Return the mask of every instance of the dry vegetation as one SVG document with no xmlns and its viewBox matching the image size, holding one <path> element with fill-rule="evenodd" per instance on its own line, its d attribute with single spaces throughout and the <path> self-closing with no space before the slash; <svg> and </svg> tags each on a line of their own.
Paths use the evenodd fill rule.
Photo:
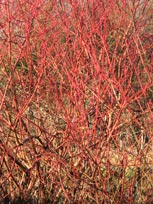
<svg viewBox="0 0 153 204">
<path fill-rule="evenodd" d="M 80 204 L 153 204 L 153 97 L 152 41 L 153 37 L 152 28 L 152 1 L 144 0 L 102 0 L 32 0 L 2 0 L 0 4 L 0 109 L 0 203 L 11 204 L 19 203 Z"/>
</svg>

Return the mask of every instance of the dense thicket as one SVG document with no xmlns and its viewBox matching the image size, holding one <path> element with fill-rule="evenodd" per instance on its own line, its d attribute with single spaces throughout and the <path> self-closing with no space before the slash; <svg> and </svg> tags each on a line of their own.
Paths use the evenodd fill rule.
<svg viewBox="0 0 153 204">
<path fill-rule="evenodd" d="M 97 203 L 115 203 L 143 203 L 148 204 L 153 202 L 152 187 L 153 177 L 152 169 L 153 161 L 153 109 L 152 38 L 152 2 L 147 0 L 111 0 L 107 1 L 95 0 L 47 0 L 2 0 L 0 5 L 0 110 L 0 202 L 11 203 L 19 202 L 72 203 Z"/>
</svg>

